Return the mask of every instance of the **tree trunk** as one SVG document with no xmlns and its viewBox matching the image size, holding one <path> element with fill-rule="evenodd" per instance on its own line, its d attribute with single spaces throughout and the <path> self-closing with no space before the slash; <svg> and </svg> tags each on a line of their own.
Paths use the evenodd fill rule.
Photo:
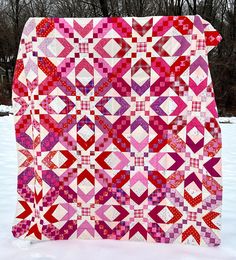
<svg viewBox="0 0 236 260">
<path fill-rule="evenodd" d="M 107 0 L 99 0 L 100 2 L 101 10 L 104 17 L 108 17 L 109 15 L 108 11 L 108 7 Z"/>
</svg>

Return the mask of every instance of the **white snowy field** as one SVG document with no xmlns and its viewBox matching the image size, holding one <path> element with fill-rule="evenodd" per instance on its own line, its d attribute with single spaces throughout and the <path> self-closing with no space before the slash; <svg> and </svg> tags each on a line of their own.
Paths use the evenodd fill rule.
<svg viewBox="0 0 236 260">
<path fill-rule="evenodd" d="M 0 260 L 9 260 L 7 259 L 22 260 L 38 259 L 43 260 L 57 259 L 70 260 L 87 260 L 114 259 L 130 260 L 179 259 L 190 260 L 195 259 L 199 260 L 204 259 L 218 260 L 223 259 L 236 259 L 236 118 L 221 118 L 219 122 L 225 122 L 232 121 L 232 124 L 221 124 L 223 136 L 223 183 L 224 187 L 223 200 L 222 235 L 222 242 L 219 247 L 211 248 L 184 245 L 162 244 L 158 244 L 141 242 L 102 240 L 80 240 L 58 241 L 40 242 L 32 244 L 31 243 L 13 238 L 11 231 L 11 227 L 15 216 L 16 196 L 17 167 L 15 137 L 13 120 L 13 116 L 0 117 Z"/>
</svg>

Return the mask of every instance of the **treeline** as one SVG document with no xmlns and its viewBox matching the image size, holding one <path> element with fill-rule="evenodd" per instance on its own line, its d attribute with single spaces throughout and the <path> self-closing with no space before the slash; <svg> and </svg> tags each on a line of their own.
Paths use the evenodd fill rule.
<svg viewBox="0 0 236 260">
<path fill-rule="evenodd" d="M 222 35 L 223 39 L 217 48 L 212 51 L 209 58 L 213 80 L 215 87 L 216 98 L 220 115 L 236 115 L 236 0 L 138 0 L 0 0 L 0 99 L 0 103 L 11 103 L 11 84 L 12 76 L 22 30 L 25 23 L 29 17 L 43 17 L 47 16 L 66 17 L 129 16 L 148 16 L 171 15 L 191 15 L 198 14 L 211 23 Z"/>
</svg>

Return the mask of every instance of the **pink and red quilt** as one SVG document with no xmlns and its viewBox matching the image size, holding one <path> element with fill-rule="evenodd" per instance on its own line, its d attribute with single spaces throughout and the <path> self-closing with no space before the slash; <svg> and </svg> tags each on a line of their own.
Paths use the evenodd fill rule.
<svg viewBox="0 0 236 260">
<path fill-rule="evenodd" d="M 12 102 L 13 100 L 18 162 L 18 177 L 17 190 L 18 196 L 16 216 L 12 231 L 15 237 L 34 240 L 101 239 L 132 240 L 167 243 L 177 243 L 216 246 L 220 244 L 222 192 L 221 161 L 221 132 L 208 60 L 208 52 L 220 43 L 221 37 L 211 24 L 198 15 L 187 16 L 125 17 L 95 18 L 29 18 L 22 33 L 14 75 Z"/>
</svg>

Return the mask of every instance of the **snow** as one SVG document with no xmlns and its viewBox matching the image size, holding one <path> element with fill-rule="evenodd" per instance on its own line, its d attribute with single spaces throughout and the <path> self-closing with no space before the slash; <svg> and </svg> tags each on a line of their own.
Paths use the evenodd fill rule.
<svg viewBox="0 0 236 260">
<path fill-rule="evenodd" d="M 220 123 L 236 123 L 236 117 L 220 117 L 219 120 Z"/>
<path fill-rule="evenodd" d="M 0 105 L 0 112 L 7 112 L 12 113 L 13 111 L 13 110 L 12 106 Z"/>
<path fill-rule="evenodd" d="M 216 260 L 225 259 L 236 259 L 236 173 L 236 134 L 236 118 L 220 118 L 220 122 L 231 120 L 232 124 L 222 123 L 221 127 L 223 135 L 223 183 L 224 187 L 223 202 L 222 227 L 222 242 L 220 246 L 215 248 L 201 247 L 185 245 L 162 244 L 139 242 L 104 240 L 79 240 L 39 242 L 30 244 L 30 242 L 13 238 L 11 232 L 11 228 L 15 215 L 16 199 L 17 166 L 15 136 L 14 129 L 13 116 L 0 117 L 0 215 L 0 260 L 6 260 L 10 259 L 25 260 L 35 259 L 42 260 L 59 259 L 68 260 L 83 259 L 92 260 L 109 259 L 150 260 L 163 258 L 168 259 L 185 259 L 189 260 L 196 259 L 212 259 Z"/>
</svg>

